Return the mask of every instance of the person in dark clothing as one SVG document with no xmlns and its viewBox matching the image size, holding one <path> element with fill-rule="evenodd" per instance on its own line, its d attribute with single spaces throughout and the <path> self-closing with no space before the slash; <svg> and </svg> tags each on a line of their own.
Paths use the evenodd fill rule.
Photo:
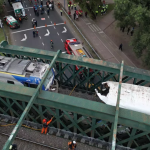
<svg viewBox="0 0 150 150">
<path fill-rule="evenodd" d="M 41 0 L 41 4 L 43 7 L 43 0 Z"/>
<path fill-rule="evenodd" d="M 33 31 L 33 37 L 35 37 L 35 31 Z"/>
<path fill-rule="evenodd" d="M 74 21 L 76 18 L 76 11 L 74 14 Z"/>
<path fill-rule="evenodd" d="M 9 148 L 9 150 L 17 150 L 17 145 L 15 144 L 11 144 Z"/>
<path fill-rule="evenodd" d="M 35 20 L 35 24 L 37 28 L 37 20 Z"/>
<path fill-rule="evenodd" d="M 134 30 L 131 31 L 131 36 L 133 36 Z"/>
<path fill-rule="evenodd" d="M 123 51 L 122 50 L 122 45 L 123 47 L 122 42 L 119 47 L 119 50 Z"/>
<path fill-rule="evenodd" d="M 127 34 L 127 36 L 130 31 L 130 27 L 128 27 Z"/>
<path fill-rule="evenodd" d="M 122 27 L 122 32 L 124 32 L 125 28 L 126 27 Z"/>
<path fill-rule="evenodd" d="M 47 12 L 48 16 L 50 11 L 49 10 L 51 9 L 47 8 Z"/>
<path fill-rule="evenodd" d="M 85 17 L 87 18 L 87 10 L 85 13 Z"/>
</svg>

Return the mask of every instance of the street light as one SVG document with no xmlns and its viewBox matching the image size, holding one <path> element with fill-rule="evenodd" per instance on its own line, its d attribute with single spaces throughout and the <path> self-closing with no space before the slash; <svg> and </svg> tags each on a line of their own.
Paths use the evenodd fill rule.
<svg viewBox="0 0 150 150">
<path fill-rule="evenodd" d="M 3 26 L 2 20 L 0 18 L 0 27 L 1 29 L 2 27 L 5 38 L 5 41 L 7 41 L 7 39 L 6 34 L 4 29 Z"/>
</svg>

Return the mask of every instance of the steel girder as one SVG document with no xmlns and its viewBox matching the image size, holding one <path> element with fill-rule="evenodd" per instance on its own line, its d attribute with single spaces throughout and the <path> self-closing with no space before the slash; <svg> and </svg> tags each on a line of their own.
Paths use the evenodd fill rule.
<svg viewBox="0 0 150 150">
<path fill-rule="evenodd" d="M 59 81 L 60 86 L 68 86 L 73 88 L 75 86 L 77 87 L 75 88 L 83 91 L 87 91 L 94 92 L 94 89 L 99 87 L 102 82 L 110 80 L 115 81 L 119 81 L 120 64 L 118 64 L 107 62 L 100 60 L 96 60 L 89 58 L 83 58 L 65 54 L 61 54 L 59 58 L 56 59 L 55 69 L 56 71 L 56 77 Z M 50 63 L 52 59 L 56 53 L 55 52 L 45 51 L 37 49 L 30 48 L 18 46 L 9 45 L 8 46 L 6 41 L 1 44 L 0 50 L 1 54 L 1 55 L 5 55 L 10 57 L 16 57 L 26 59 L 30 59 L 40 61 L 47 63 Z M 123 76 L 122 82 L 124 83 L 127 82 L 133 84 L 140 85 L 145 86 L 143 85 L 149 86 L 150 82 L 150 71 L 132 67 L 124 65 Z M 79 74 L 82 70 L 83 74 L 83 78 L 81 79 L 79 75 Z M 82 66 L 80 67 L 81 71 L 75 69 L 76 64 L 77 66 Z M 93 68 L 93 73 L 89 72 L 90 67 L 92 70 Z M 66 75 L 66 72 L 69 72 L 69 75 Z M 96 78 L 96 80 L 93 79 Z"/>
<path fill-rule="evenodd" d="M 55 118 L 50 126 L 53 126 L 73 132 L 76 132 L 88 136 L 90 136 L 108 141 L 112 138 L 112 127 L 114 122 L 115 112 L 115 107 L 83 99 L 65 95 L 61 94 L 42 91 L 41 93 L 34 102 L 31 110 L 28 114 L 28 119 L 37 122 L 41 122 L 41 119 L 48 116 L 54 116 Z M 145 148 L 145 146 L 149 146 L 147 142 L 149 142 L 150 127 L 150 116 L 136 112 L 120 108 L 118 120 L 117 133 L 117 144 L 121 144 L 125 146 L 129 146 L 133 148 L 138 148 L 142 146 Z M 0 112 L 11 116 L 11 110 L 15 117 L 19 117 L 28 103 L 30 99 L 35 92 L 35 89 L 31 89 L 26 87 L 23 87 L 1 83 L 0 86 L 0 93 L 1 97 L 0 104 Z M 145 141 L 141 143 L 141 139 Z"/>
<path fill-rule="evenodd" d="M 5 150 L 9 149 L 9 148 L 16 136 L 24 120 L 31 108 L 35 100 L 38 96 L 41 91 L 42 86 L 53 66 L 57 57 L 58 57 L 61 51 L 59 50 L 54 57 L 51 63 L 43 77 L 40 83 L 30 99 L 26 107 L 23 111 L 20 117 L 20 118 L 14 128 L 9 137 L 9 138 L 5 144 L 3 148 L 3 150 Z"/>
</svg>

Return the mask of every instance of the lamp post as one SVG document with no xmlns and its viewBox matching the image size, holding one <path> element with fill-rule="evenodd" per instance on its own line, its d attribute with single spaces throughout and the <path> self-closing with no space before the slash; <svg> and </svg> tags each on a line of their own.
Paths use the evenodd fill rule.
<svg viewBox="0 0 150 150">
<path fill-rule="evenodd" d="M 3 26 L 2 20 L 0 18 L 0 27 L 1 29 L 2 27 L 5 38 L 5 41 L 7 41 L 7 39 L 6 34 L 4 29 Z"/>
</svg>

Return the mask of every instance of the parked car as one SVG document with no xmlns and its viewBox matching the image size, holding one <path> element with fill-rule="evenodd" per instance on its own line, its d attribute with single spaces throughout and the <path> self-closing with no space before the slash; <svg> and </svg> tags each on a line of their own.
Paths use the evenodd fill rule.
<svg viewBox="0 0 150 150">
<path fill-rule="evenodd" d="M 8 24 L 11 29 L 15 28 L 19 28 L 20 26 L 17 20 L 12 16 L 5 16 L 4 19 L 7 24 Z"/>
</svg>

